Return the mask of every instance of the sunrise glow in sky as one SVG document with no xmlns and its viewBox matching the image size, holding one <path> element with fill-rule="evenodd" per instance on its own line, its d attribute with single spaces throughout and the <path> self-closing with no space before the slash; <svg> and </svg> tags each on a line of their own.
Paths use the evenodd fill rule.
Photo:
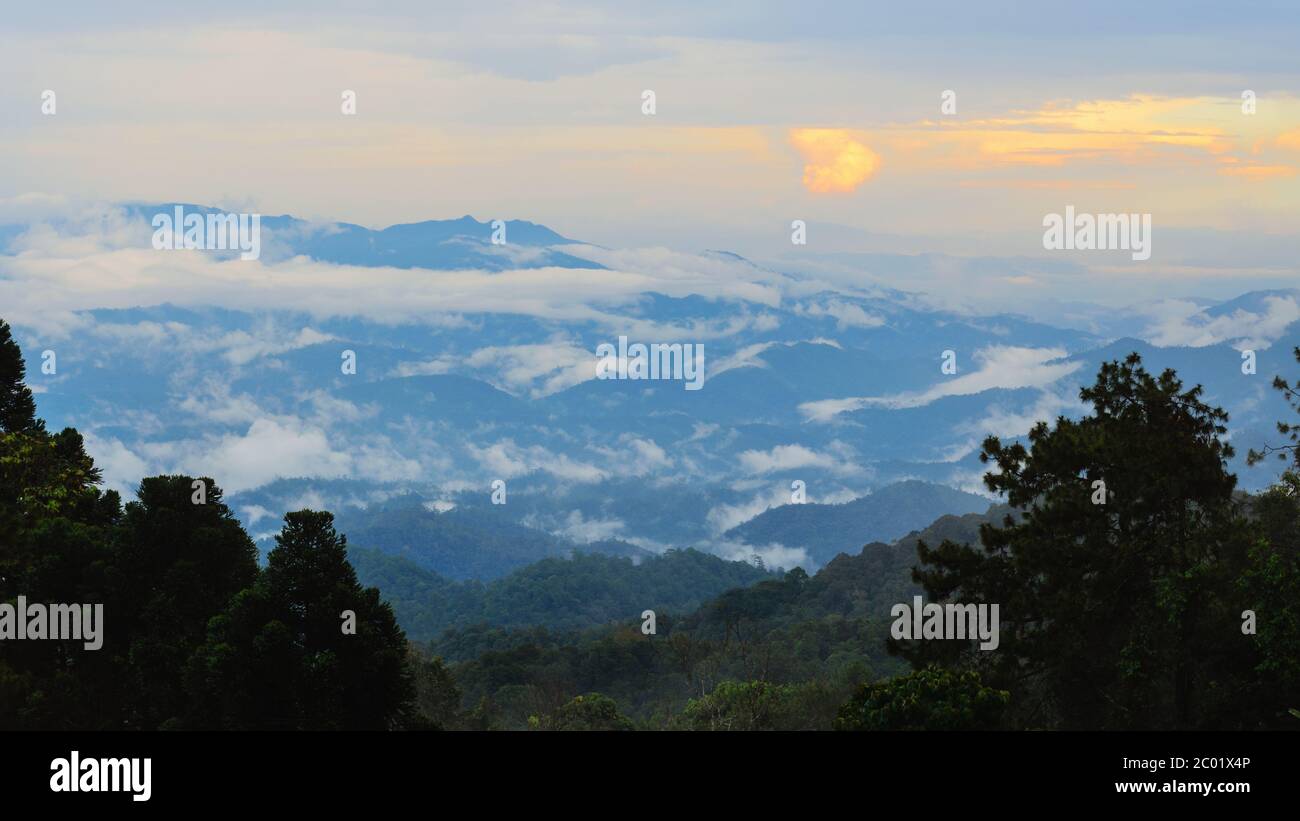
<svg viewBox="0 0 1300 821">
<path fill-rule="evenodd" d="M 1075 4 L 1026 12 L 1015 3 L 949 4 L 945 13 L 857 3 L 757 3 L 723 12 L 675 2 L 639 9 L 595 2 L 553 10 L 533 4 L 395 4 L 381 16 L 326 2 L 298 15 L 238 1 L 216 11 L 157 3 L 109 15 L 89 4 L 58 18 L 15 10 L 1 40 L 0 217 L 63 207 L 70 201 L 188 201 L 376 225 L 469 215 L 534 220 L 570 236 L 601 244 L 726 249 L 766 257 L 789 253 L 789 224 L 797 218 L 821 227 L 808 247 L 822 252 L 1022 256 L 1040 254 L 1042 216 L 1072 205 L 1084 212 L 1152 213 L 1159 249 L 1145 274 L 1195 286 L 1237 278 L 1258 286 L 1292 277 L 1300 193 L 1300 72 L 1297 12 L 1282 5 L 1263 16 L 1248 7 L 1184 14 L 1177 4 Z M 41 115 L 42 91 L 57 91 L 58 115 Z M 357 115 L 340 115 L 340 94 L 355 91 Z M 656 112 L 642 113 L 646 90 L 655 92 Z"/>
</svg>

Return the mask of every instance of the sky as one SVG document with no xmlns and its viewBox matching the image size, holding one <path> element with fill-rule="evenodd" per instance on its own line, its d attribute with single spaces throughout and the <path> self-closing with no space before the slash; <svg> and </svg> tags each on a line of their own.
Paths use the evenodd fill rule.
<svg viewBox="0 0 1300 821">
<path fill-rule="evenodd" d="M 338 433 L 359 413 L 321 387 L 292 408 L 221 392 L 220 379 L 195 381 L 198 363 L 216 359 L 233 374 L 332 339 L 317 328 L 328 317 L 455 328 L 465 315 L 512 314 L 556 324 L 544 337 L 493 342 L 398 365 L 390 377 L 469 369 L 517 397 L 547 396 L 591 377 L 589 344 L 563 327 L 593 323 L 610 335 L 707 343 L 711 358 L 740 334 L 771 332 L 774 338 L 710 360 L 710 373 L 761 366 L 774 345 L 828 340 L 783 339 L 775 311 L 831 316 L 845 333 L 887 323 L 845 299 L 885 286 L 909 292 L 905 305 L 1020 315 L 1101 335 L 1133 333 L 1162 346 L 1232 343 L 1268 350 L 1300 316 L 1300 295 L 1275 294 L 1207 315 L 1207 302 L 1300 283 L 1300 5 L 1283 3 L 737 2 L 499 2 L 277 3 L 231 1 L 219 4 L 45 2 L 0 11 L 0 239 L 0 314 L 18 328 L 25 350 L 58 349 L 68 363 L 90 342 L 180 358 L 165 411 L 201 423 L 203 434 L 164 441 L 141 415 L 137 438 L 81 420 L 93 453 L 121 489 L 152 471 L 212 472 L 239 491 L 285 475 L 483 478 L 454 473 L 460 461 L 509 478 L 538 470 L 564 482 L 600 482 L 637 459 L 636 477 L 685 469 L 681 448 L 716 446 L 699 429 L 671 447 L 635 438 L 572 456 L 512 438 L 469 443 L 466 453 L 382 438 L 346 442 Z M 357 267 L 271 253 L 255 261 L 155 251 L 144 232 L 102 206 L 129 203 L 201 203 L 235 211 L 382 226 L 433 219 L 529 219 L 584 244 L 568 248 L 605 268 L 429 271 Z M 1065 385 L 1080 373 L 1063 348 L 1025 343 L 962 350 L 963 372 L 939 387 L 901 393 L 848 391 L 799 403 L 803 432 L 839 424 L 850 410 L 911 409 L 997 387 L 1038 391 L 1030 405 L 991 408 L 956 431 L 957 460 L 989 429 L 1009 436 L 1076 406 Z M 736 454 L 737 503 L 720 505 L 709 518 L 720 532 L 777 502 L 789 491 L 781 470 L 820 470 L 833 479 L 829 501 L 872 480 L 853 451 L 790 438 Z M 1044 249 L 1044 220 L 1066 212 L 1149 216 L 1151 254 Z M 297 313 L 235 331 L 90 314 L 91 309 L 160 305 Z M 734 303 L 704 324 L 642 314 L 642 297 L 648 293 Z M 565 526 L 597 535 L 607 522 L 579 517 Z M 735 251 L 758 266 L 707 250 Z M 30 226 L 16 240 L 7 224 Z"/>
<path fill-rule="evenodd" d="M 574 238 L 604 246 L 731 250 L 788 270 L 922 287 L 949 299 L 1031 303 L 1046 298 L 1113 303 L 1170 296 L 1226 298 L 1249 289 L 1294 285 L 1300 206 L 1300 7 L 1285 3 L 724 3 L 394 3 L 375 13 L 369 3 L 227 4 L 32 4 L 5 10 L 0 44 L 0 224 L 93 202 L 184 201 L 372 226 L 463 216 L 533 220 Z M 1153 255 L 1140 263 L 1123 253 L 1046 251 L 1043 218 L 1068 206 L 1082 213 L 1150 213 Z M 806 246 L 789 241 L 795 219 L 809 226 Z M 355 93 L 356 114 L 342 114 L 343 92 Z M 46 90 L 55 92 L 55 113 L 41 113 Z M 901 264 L 896 255 L 928 255 L 919 266 Z"/>
</svg>

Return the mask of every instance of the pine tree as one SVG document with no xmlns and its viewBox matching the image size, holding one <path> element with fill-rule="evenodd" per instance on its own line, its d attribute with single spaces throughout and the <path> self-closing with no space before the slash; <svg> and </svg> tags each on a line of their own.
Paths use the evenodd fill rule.
<svg viewBox="0 0 1300 821">
<path fill-rule="evenodd" d="M 0 431 L 15 432 L 44 429 L 44 423 L 35 418 L 35 404 L 31 390 L 25 383 L 25 364 L 19 347 L 12 337 L 10 326 L 0 319 Z"/>
<path fill-rule="evenodd" d="M 389 605 L 380 600 L 378 589 L 361 587 L 346 554 L 346 538 L 335 532 L 332 513 L 305 510 L 287 514 L 284 526 L 256 583 L 236 597 L 225 613 L 212 624 L 207 643 L 190 663 L 190 678 L 195 704 L 202 712 L 192 723 L 229 728 L 344 729 L 387 729 L 403 726 L 412 714 L 415 690 L 407 656 L 406 640 Z M 355 618 L 355 631 L 344 629 Z"/>
<path fill-rule="evenodd" d="M 919 544 L 920 567 L 913 572 L 931 600 L 1000 605 L 1000 648 L 986 653 L 966 644 L 963 659 L 986 672 L 990 686 L 1011 690 L 1021 721 L 1029 725 L 1087 728 L 1181 728 L 1217 725 L 1232 708 L 1222 663 L 1239 633 L 1234 581 L 1246 559 L 1251 532 L 1232 501 L 1236 478 L 1225 470 L 1233 449 L 1223 441 L 1227 414 L 1202 403 L 1200 386 L 1185 391 L 1172 370 L 1153 378 L 1134 353 L 1124 362 L 1103 363 L 1095 384 L 1079 394 L 1095 410 L 1077 422 L 1060 417 L 1053 428 L 1041 421 L 1029 434 L 1029 447 L 986 439 L 980 458 L 997 466 L 984 481 L 1024 515 L 980 528 L 983 550 L 946 541 L 935 549 Z M 961 644 L 943 641 L 896 647 L 919 667 Z"/>
</svg>

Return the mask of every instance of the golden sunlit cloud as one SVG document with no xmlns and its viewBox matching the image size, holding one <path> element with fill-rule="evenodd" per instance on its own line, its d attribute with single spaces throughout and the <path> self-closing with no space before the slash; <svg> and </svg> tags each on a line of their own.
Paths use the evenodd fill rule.
<svg viewBox="0 0 1300 821">
<path fill-rule="evenodd" d="M 802 128 L 791 130 L 791 143 L 803 154 L 805 161 L 803 184 L 812 193 L 851 192 L 873 175 L 880 166 L 880 157 L 866 145 L 860 142 L 847 129 L 823 129 Z"/>
<path fill-rule="evenodd" d="M 890 145 L 900 153 L 904 169 L 917 165 L 965 170 L 1017 167 L 1051 169 L 1074 165 L 1110 165 L 1114 167 L 1150 167 L 1154 164 L 1184 166 L 1206 166 L 1234 151 L 1249 151 L 1253 144 L 1258 155 L 1271 136 L 1268 122 L 1239 115 L 1236 101 L 1213 98 L 1165 98 L 1136 94 L 1128 98 L 1067 102 L 1049 102 L 1036 109 L 991 118 L 949 122 L 930 121 L 891 129 Z M 1300 147 L 1300 130 L 1277 137 L 1279 147 Z"/>
<path fill-rule="evenodd" d="M 1283 165 L 1227 165 L 1219 169 L 1220 174 L 1243 177 L 1249 179 L 1266 179 L 1283 178 L 1295 176 L 1298 170 L 1294 167 Z"/>
<path fill-rule="evenodd" d="M 1276 141 L 1278 146 L 1284 148 L 1294 150 L 1300 150 L 1300 129 L 1295 129 L 1279 135 Z"/>
<path fill-rule="evenodd" d="M 1137 188 L 1137 184 L 1131 181 L 1056 179 L 1037 180 L 1033 179 L 1013 179 L 994 178 L 982 179 L 964 180 L 957 184 L 964 188 L 1009 188 L 1029 190 L 1131 190 Z"/>
</svg>

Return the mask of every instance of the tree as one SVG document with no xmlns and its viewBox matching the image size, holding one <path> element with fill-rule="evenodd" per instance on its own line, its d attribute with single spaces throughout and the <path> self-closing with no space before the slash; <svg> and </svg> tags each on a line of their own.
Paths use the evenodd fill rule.
<svg viewBox="0 0 1300 821">
<path fill-rule="evenodd" d="M 1234 579 L 1246 562 L 1251 532 L 1233 501 L 1235 478 L 1224 467 L 1233 450 L 1223 440 L 1227 413 L 1202 403 L 1200 386 L 1185 390 L 1171 369 L 1153 378 L 1133 353 L 1125 361 L 1102 364 L 1095 384 L 1080 391 L 1081 398 L 1093 406 L 1093 414 L 1077 421 L 1059 418 L 1053 428 L 1040 421 L 1029 434 L 1029 447 L 988 437 L 980 459 L 997 465 L 984 482 L 1024 515 L 980 527 L 983 550 L 945 540 L 936 550 L 921 542 L 914 578 L 933 600 L 1000 605 L 1000 647 L 990 653 L 949 641 L 894 646 L 919 668 L 958 648 L 964 664 L 983 669 L 993 686 L 1010 689 L 1025 724 L 1074 728 L 1178 728 L 1221 725 L 1232 710 L 1224 666 L 1240 633 Z"/>
<path fill-rule="evenodd" d="M 1260 679 L 1250 697 L 1257 702 L 1276 707 L 1278 719 L 1287 714 L 1300 717 L 1294 708 L 1282 709 L 1293 702 L 1295 692 L 1300 691 L 1300 474 L 1294 468 L 1283 471 L 1277 484 L 1256 499 L 1254 507 L 1264 538 L 1252 547 L 1251 564 L 1238 582 L 1250 609 L 1257 619 L 1257 639 L 1260 655 L 1256 669 Z M 1290 454 L 1293 468 L 1300 466 L 1300 425 L 1278 421 L 1277 428 L 1292 443 L 1248 453 L 1248 464 L 1257 464 L 1273 453 L 1284 462 Z M 1273 387 L 1282 392 L 1293 409 L 1300 413 L 1300 383 L 1294 384 L 1276 375 Z M 1300 362 L 1300 346 L 1292 352 Z"/>
<path fill-rule="evenodd" d="M 425 720 L 431 729 L 455 729 L 462 723 L 461 716 L 462 695 L 453 675 L 441 658 L 437 656 L 430 658 L 420 653 L 412 646 L 408 653 L 416 690 L 415 711 Z"/>
<path fill-rule="evenodd" d="M 747 682 L 723 681 L 708 695 L 689 701 L 682 714 L 682 723 L 690 729 L 715 731 L 724 730 L 771 730 L 808 729 L 800 725 L 802 717 L 792 709 L 798 689 L 795 685 L 779 685 L 764 681 L 751 681 Z"/>
<path fill-rule="evenodd" d="M 25 383 L 25 364 L 19 347 L 12 337 L 10 326 L 0 319 L 0 431 L 11 433 L 44 429 L 44 423 L 36 419 L 34 398 L 30 389 Z"/>
<path fill-rule="evenodd" d="M 1279 460 L 1285 461 L 1289 454 L 1294 465 L 1300 468 L 1300 424 L 1279 421 L 1276 426 L 1279 432 L 1288 438 L 1290 444 L 1278 446 L 1267 446 L 1261 451 L 1252 450 L 1248 452 L 1247 464 L 1254 465 L 1275 454 Z M 1300 413 L 1300 382 L 1293 384 L 1278 374 L 1272 382 L 1273 389 L 1280 391 L 1294 411 Z M 1300 345 L 1293 349 L 1293 357 L 1300 363 Z M 1296 487 L 1293 480 L 1291 486 Z"/>
<path fill-rule="evenodd" d="M 931 666 L 879 683 L 863 685 L 841 709 L 835 723 L 836 730 L 997 730 L 1010 697 L 1009 692 L 984 686 L 975 670 L 955 671 Z"/>
<path fill-rule="evenodd" d="M 123 722 L 130 727 L 153 729 L 182 720 L 190 708 L 184 693 L 183 674 L 189 658 L 205 641 L 209 621 L 222 612 L 235 594 L 252 584 L 258 573 L 256 547 L 222 499 L 222 490 L 210 479 L 175 475 L 146 478 L 140 483 L 136 501 L 126 504 L 115 563 L 117 583 L 105 610 L 113 614 L 112 651 L 130 660 L 131 686 Z M 194 503 L 194 482 L 205 483 L 205 503 Z"/>
<path fill-rule="evenodd" d="M 23 382 L 25 363 L 6 323 L 0 320 L 0 601 L 11 601 L 20 593 L 32 601 L 61 602 L 105 602 L 112 587 L 113 534 L 121 514 L 119 494 L 99 491 L 100 473 L 84 449 L 82 438 L 73 428 L 49 435 L 42 420 L 36 419 L 31 391 Z M 0 728 L 60 727 L 67 728 L 115 727 L 116 715 L 104 706 L 116 704 L 122 678 L 119 665 L 107 653 L 86 651 L 79 641 L 21 642 L 0 642 Z"/>
<path fill-rule="evenodd" d="M 1250 547 L 1250 565 L 1236 582 L 1242 596 L 1243 612 L 1248 609 L 1254 622 L 1254 633 L 1245 639 L 1248 650 L 1242 652 L 1241 664 L 1250 666 L 1252 674 L 1239 690 L 1237 697 L 1259 708 L 1258 727 L 1290 726 L 1284 715 L 1300 690 L 1300 554 L 1285 545 L 1261 539 Z M 1300 528 L 1300 514 L 1292 518 L 1292 528 Z"/>
<path fill-rule="evenodd" d="M 362 588 L 346 556 L 346 538 L 336 533 L 331 513 L 304 510 L 288 514 L 265 568 L 251 587 L 240 592 L 209 628 L 208 639 L 189 664 L 188 679 L 196 714 L 191 723 L 229 728 L 344 729 L 390 729 L 400 726 L 412 715 L 415 690 L 407 660 L 406 640 L 389 606 L 381 601 L 376 588 Z M 355 617 L 355 632 L 348 631 L 345 610 Z"/>
<path fill-rule="evenodd" d="M 221 489 L 210 479 L 163 475 L 142 480 L 135 500 L 123 508 L 117 493 L 99 491 L 100 474 L 73 428 L 51 435 L 35 416 L 30 391 L 22 382 L 26 367 L 6 325 L 0 320 L 0 602 L 24 593 L 33 602 L 102 604 L 101 649 L 88 652 L 81 641 L 0 641 L 0 728 L 141 729 L 180 726 L 392 727 L 408 715 L 412 692 L 404 636 L 375 588 L 361 589 L 328 513 L 290 513 L 265 571 L 258 569 L 256 547 L 223 501 Z M 356 634 L 343 635 L 339 616 L 344 609 L 356 613 Z"/>
<path fill-rule="evenodd" d="M 590 693 L 583 695 L 579 695 L 544 718 L 534 715 L 529 718 L 529 728 L 564 731 L 618 731 L 635 729 L 632 722 L 619 713 L 617 705 L 614 700 L 600 693 Z"/>
</svg>

